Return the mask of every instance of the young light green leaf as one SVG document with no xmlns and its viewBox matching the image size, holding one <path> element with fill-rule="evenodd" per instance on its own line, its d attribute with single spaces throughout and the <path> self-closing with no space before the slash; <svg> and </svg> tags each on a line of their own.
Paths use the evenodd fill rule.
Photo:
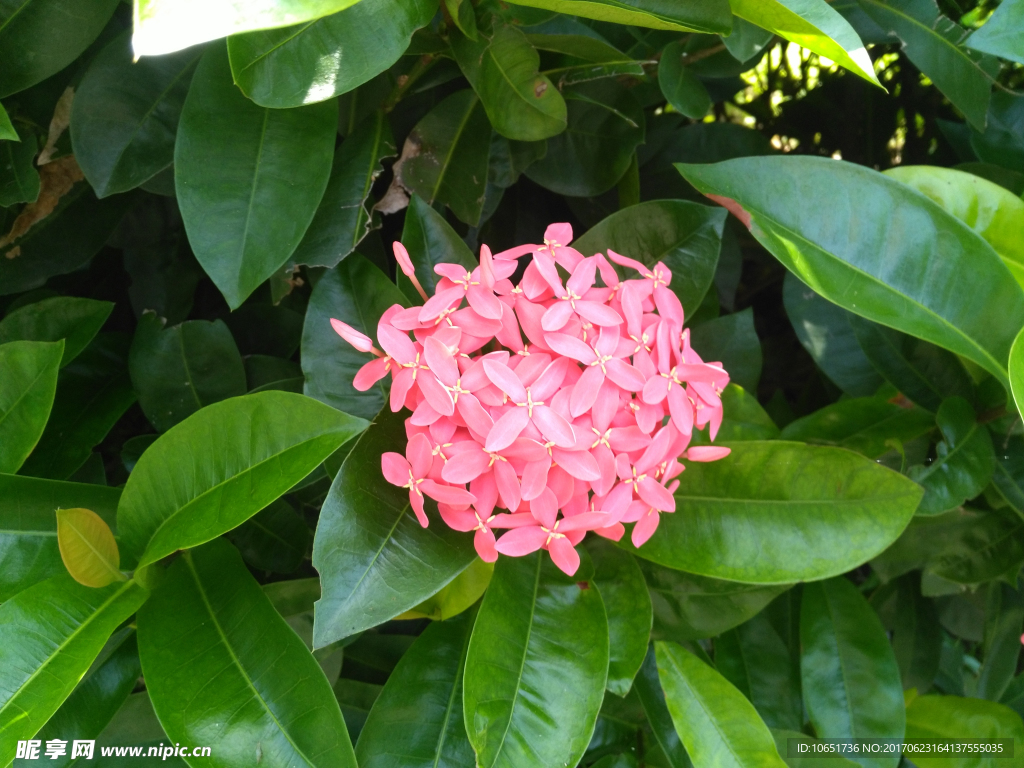
<svg viewBox="0 0 1024 768">
<path fill-rule="evenodd" d="M 494 565 L 483 561 L 477 558 L 469 566 L 438 592 L 408 611 L 396 617 L 396 619 L 408 619 L 425 618 L 437 621 L 445 621 L 469 609 L 485 593 L 493 575 Z"/>
<path fill-rule="evenodd" d="M 301 395 L 269 391 L 236 398 L 209 406 L 167 431 L 142 455 L 128 480 L 118 508 L 118 530 L 126 566 L 141 567 L 179 550 L 200 545 L 240 525 L 303 479 L 342 444 L 363 430 L 367 423 Z"/>
<path fill-rule="evenodd" d="M 476 268 L 477 262 L 467 245 L 443 217 L 420 197 L 413 193 L 406 213 L 401 240 L 408 251 L 415 270 L 416 278 L 429 297 L 435 294 L 440 275 L 434 272 L 434 266 L 443 263 L 456 263 L 471 271 Z M 399 270 L 397 276 L 399 286 L 411 302 L 418 303 L 424 301 L 409 279 Z"/>
<path fill-rule="evenodd" d="M 686 178 L 701 191 L 733 209 L 762 244 L 819 294 L 855 313 L 936 344 L 976 362 L 1006 384 L 1005 362 L 1014 336 L 1024 324 L 1024 293 L 990 245 L 967 227 L 923 195 L 879 173 L 848 163 L 813 157 L 782 157 L 778 158 L 742 158 L 712 165 L 676 165 Z M 804 203 L 840 186 L 845 190 L 844 204 L 835 208 L 827 219 L 817 216 Z M 853 225 L 855 221 L 888 220 L 885 230 Z"/>
<path fill-rule="evenodd" d="M 254 105 L 233 86 L 225 45 L 211 45 L 201 58 L 183 107 L 174 156 L 176 194 L 191 245 L 199 262 L 234 309 L 286 262 L 299 243 L 314 216 L 328 182 L 338 120 L 337 108 L 329 102 L 292 109 L 272 110 Z M 218 162 L 212 165 L 208 158 L 217 156 Z"/>
<path fill-rule="evenodd" d="M 120 557 L 117 544 L 110 528 L 103 519 L 93 511 L 83 508 L 56 510 L 58 544 L 64 565 L 75 580 L 84 586 L 97 588 L 106 586 L 114 582 L 128 580 L 119 569 Z"/>
<path fill-rule="evenodd" d="M 594 589 L 584 589 L 558 571 L 544 551 L 521 557 L 501 557 L 495 566 L 495 573 L 475 623 L 466 659 L 464 707 L 466 729 L 480 768 L 526 768 L 539 765 L 575 765 L 583 755 L 592 736 L 604 692 L 609 659 L 608 624 L 600 594 Z M 559 669 L 557 677 L 549 673 L 552 663 Z M 557 720 L 539 713 L 558 712 Z"/>
<path fill-rule="evenodd" d="M 178 558 L 169 569 L 166 581 L 138 616 L 139 650 L 148 690 L 160 720 L 173 742 L 209 745 L 214 754 L 233 755 L 240 744 L 257 763 L 260 756 L 272 763 L 321 768 L 355 768 L 356 761 L 336 698 L 313 656 L 272 605 L 230 544 L 219 539 Z M 206 702 L 199 710 L 188 705 L 199 698 Z"/>
<path fill-rule="evenodd" d="M 731 17 L 727 0 L 673 0 L 669 3 L 662 0 L 524 0 L 519 4 L 600 21 L 674 31 L 728 34 L 731 26 Z"/>
<path fill-rule="evenodd" d="M 1020 0 L 1005 0 L 996 9 L 981 28 L 972 33 L 964 44 L 971 49 L 1024 64 L 1024 2 Z"/>
<path fill-rule="evenodd" d="M 964 698 L 957 696 L 928 695 L 916 697 L 906 709 L 906 739 L 945 739 L 1010 738 L 1016 744 L 1024 740 L 1024 727 L 1020 715 L 1003 705 L 977 698 Z M 976 757 L 948 758 L 920 755 L 913 761 L 922 768 L 966 768 L 979 765 L 990 766 L 998 765 L 994 761 L 980 760 Z M 1020 758 L 1015 756 L 1014 762 L 1019 762 Z"/>
<path fill-rule="evenodd" d="M 18 308 L 0 320 L 0 344 L 18 340 L 37 341 L 57 341 L 64 338 L 64 351 L 60 367 L 65 366 L 80 354 L 93 339 L 106 321 L 114 307 L 113 303 L 85 298 L 58 296 L 31 303 Z"/>
<path fill-rule="evenodd" d="M 20 134 L 15 132 L 16 141 L 3 141 L 0 145 L 0 206 L 8 207 L 21 203 L 31 203 L 37 200 L 40 189 L 40 179 L 34 163 L 38 148 L 35 132 L 23 128 Z"/>
<path fill-rule="evenodd" d="M 313 564 L 322 577 L 323 595 L 317 603 L 314 645 L 318 648 L 381 623 L 411 609 L 446 585 L 469 566 L 475 556 L 471 537 L 449 529 L 432 514 L 434 525 L 422 529 L 410 507 L 408 490 L 391 485 L 383 477 L 380 456 L 387 451 L 403 451 L 406 440 L 402 414 L 393 414 L 386 406 L 359 440 L 342 465 L 322 509 L 314 543 Z M 417 552 L 413 560 L 404 555 L 409 552 Z"/>
<path fill-rule="evenodd" d="M 13 341 L 0 345 L 0 371 L 4 372 L 0 380 L 0 472 L 13 474 L 21 467 L 40 439 L 51 411 L 56 389 L 57 377 L 65 342 Z"/>
<path fill-rule="evenodd" d="M 712 104 L 711 97 L 704 85 L 691 70 L 683 64 L 683 45 L 678 41 L 674 41 L 665 47 L 660 58 L 658 68 L 658 82 L 662 93 L 676 111 L 688 117 L 699 120 L 706 115 Z"/>
<path fill-rule="evenodd" d="M 98 589 L 82 586 L 66 574 L 59 574 L 20 593 L 0 606 L 0 755 L 0 764 L 9 765 L 16 754 L 17 741 L 33 737 L 72 692 L 101 650 L 113 631 L 140 607 L 149 594 L 133 581 L 121 582 Z"/>
<path fill-rule="evenodd" d="M 933 415 L 920 408 L 905 408 L 881 399 L 865 397 L 841 400 L 787 425 L 781 433 L 782 439 L 848 448 L 875 460 L 892 448 L 886 443 L 892 439 L 905 442 L 929 433 L 935 427 Z"/>
</svg>

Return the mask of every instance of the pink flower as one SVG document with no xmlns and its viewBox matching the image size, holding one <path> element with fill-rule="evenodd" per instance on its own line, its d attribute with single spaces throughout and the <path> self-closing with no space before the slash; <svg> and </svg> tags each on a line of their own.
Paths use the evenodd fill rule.
<svg viewBox="0 0 1024 768">
<path fill-rule="evenodd" d="M 673 275 L 661 262 L 651 267 L 611 251 L 587 257 L 569 245 L 573 232 L 568 224 L 552 224 L 540 244 L 525 245 L 494 255 L 482 246 L 479 266 L 471 270 L 455 264 L 439 264 L 433 269 L 441 278 L 432 297 L 423 290 L 407 250 L 395 242 L 395 260 L 425 301 L 421 307 L 390 306 L 377 325 L 377 341 L 346 324 L 332 319 L 334 330 L 358 351 L 375 356 L 356 374 L 354 385 L 363 391 L 391 373 L 391 410 L 408 409 L 406 454 L 384 453 L 381 466 L 386 480 L 409 491 L 410 503 L 421 525 L 429 525 L 423 496 L 436 499 L 441 520 L 456 531 L 473 532 L 475 549 L 484 561 L 546 550 L 558 567 L 572 576 L 580 564 L 577 546 L 588 531 L 618 541 L 632 523 L 631 539 L 638 548 L 654 535 L 662 514 L 675 512 L 675 493 L 685 461 L 711 462 L 728 456 L 728 447 L 690 445 L 693 430 L 708 427 L 712 441 L 722 420 L 721 392 L 730 379 L 720 364 L 704 362 L 691 347 L 681 304 L 669 287 Z M 520 258 L 531 256 L 518 286 L 510 281 Z M 611 263 L 640 275 L 623 281 Z"/>
</svg>

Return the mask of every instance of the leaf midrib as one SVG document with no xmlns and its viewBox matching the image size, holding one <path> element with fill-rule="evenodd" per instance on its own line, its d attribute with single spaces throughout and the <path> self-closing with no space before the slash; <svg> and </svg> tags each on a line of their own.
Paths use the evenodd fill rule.
<svg viewBox="0 0 1024 768">
<path fill-rule="evenodd" d="M 41 379 L 48 373 L 52 365 L 42 367 L 33 380 L 26 386 L 17 398 L 8 409 L 0 413 L 0 430 L 2 430 L 5 422 L 10 415 L 21 406 L 22 402 L 36 386 Z M 36 443 L 41 435 L 41 433 L 37 438 Z M 57 363 L 59 366 L 59 358 Z M 34 448 L 35 444 L 31 447 Z"/>
</svg>

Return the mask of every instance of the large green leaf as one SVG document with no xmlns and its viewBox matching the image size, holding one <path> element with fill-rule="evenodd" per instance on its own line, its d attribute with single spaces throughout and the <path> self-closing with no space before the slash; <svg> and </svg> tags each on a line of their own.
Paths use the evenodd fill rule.
<svg viewBox="0 0 1024 768">
<path fill-rule="evenodd" d="M 860 38 L 844 17 L 823 0 L 730 0 L 730 4 L 735 15 L 812 51 L 832 60 L 871 83 L 878 84 L 872 62 Z"/>
<path fill-rule="evenodd" d="M 148 312 L 140 319 L 129 355 L 129 370 L 142 410 L 153 425 L 160 431 L 165 431 L 205 406 L 246 393 L 245 374 L 242 361 L 231 333 L 222 321 L 191 320 L 168 329 L 163 329 L 163 320 Z"/>
<path fill-rule="evenodd" d="M 64 347 L 64 341 L 13 341 L 0 345 L 0 371 L 4 372 L 0 380 L 0 473 L 14 473 L 19 469 L 39 441 L 49 417 L 55 394 L 58 373 Z"/>
<path fill-rule="evenodd" d="M 101 32 L 119 4 L 117 0 L 15 0 L 3 3 L 0 7 L 0 98 L 24 90 L 63 69 L 77 58 Z"/>
<path fill-rule="evenodd" d="M 619 545 L 661 565 L 703 575 L 749 583 L 777 584 L 824 578 L 848 571 L 884 550 L 904 530 L 921 497 L 920 487 L 900 475 L 848 450 L 776 441 L 748 441 L 734 444 L 729 457 L 710 463 L 689 463 L 676 493 L 677 513 L 662 515 L 658 532 L 640 549 L 634 549 L 626 536 Z"/>
<path fill-rule="evenodd" d="M 240 551 L 245 561 L 257 570 L 281 573 L 291 573 L 297 570 L 307 555 L 311 538 L 309 526 L 287 501 L 279 499 L 258 513 L 227 535 Z"/>
<path fill-rule="evenodd" d="M 473 227 L 480 220 L 486 189 L 487 169 L 491 140 L 491 128 L 480 100 L 470 88 L 452 93 L 439 103 L 416 124 L 405 143 L 400 160 L 395 165 L 396 180 L 409 192 L 417 194 L 432 205 L 437 202 L 447 205 L 458 218 Z"/>
<path fill-rule="evenodd" d="M 1018 765 L 1022 762 L 1015 745 L 1024 741 L 1024 727 L 1020 715 L 1003 705 L 981 699 L 950 696 L 929 695 L 916 697 L 906 709 L 906 738 L 911 739 L 966 739 L 995 738 L 1012 739 L 1015 747 L 1013 762 L 972 755 L 960 757 L 942 755 L 914 754 L 913 763 L 924 768 L 993 768 L 998 765 Z"/>
<path fill-rule="evenodd" d="M 979 494 L 989 484 L 995 469 L 995 453 L 988 430 L 976 421 L 973 408 L 964 399 L 956 397 L 944 401 L 936 416 L 936 421 L 944 440 L 937 445 L 935 459 L 928 464 L 912 467 L 908 475 L 924 487 L 925 491 L 917 514 L 934 515 L 953 509 Z"/>
<path fill-rule="evenodd" d="M 827 581 L 804 585 L 800 621 L 802 687 L 805 706 L 816 733 L 824 738 L 899 738 L 903 736 L 905 719 L 900 671 L 885 631 L 874 611 L 852 583 L 841 576 Z M 869 768 L 894 768 L 899 761 L 898 756 L 864 757 L 856 760 Z"/>
<path fill-rule="evenodd" d="M 197 546 L 243 523 L 300 481 L 340 446 L 365 428 L 365 421 L 337 411 L 304 396 L 291 393 L 269 391 L 232 399 L 207 407 L 166 432 L 143 454 L 129 477 L 118 507 L 118 525 L 124 566 L 151 564 L 179 549 Z"/>
<path fill-rule="evenodd" d="M 393 304 L 408 306 L 409 302 L 397 287 L 375 266 L 360 254 L 353 254 L 322 276 L 313 291 L 305 317 L 301 347 L 302 370 L 305 375 L 305 394 L 345 412 L 370 420 L 385 406 L 390 385 L 389 375 L 364 393 L 356 390 L 351 382 L 361 366 L 374 359 L 371 354 L 357 351 L 337 335 L 330 323 L 331 318 L 341 320 L 372 339 L 376 338 L 377 325 L 382 314 Z"/>
<path fill-rule="evenodd" d="M 437 0 L 361 0 L 347 9 L 294 26 L 231 36 L 227 42 L 234 81 L 243 92 L 258 105 L 274 108 L 289 108 L 322 101 L 352 90 L 389 68 L 405 51 L 415 30 L 428 24 L 437 10 Z"/>
<path fill-rule="evenodd" d="M 350 452 L 336 477 L 322 509 L 314 543 L 313 564 L 321 576 L 323 595 L 316 605 L 315 647 L 321 647 L 379 624 L 409 610 L 450 582 L 472 562 L 475 556 L 470 536 L 449 529 L 438 517 L 433 504 L 429 504 L 433 525 L 422 529 L 409 505 L 409 490 L 393 486 L 382 477 L 381 456 L 386 451 L 404 452 L 406 441 L 403 414 L 393 414 L 385 407 Z"/>
<path fill-rule="evenodd" d="M 0 143 L 0 206 L 9 207 L 24 202 L 35 202 L 38 197 L 40 189 L 40 179 L 34 163 L 38 148 L 35 132 L 23 128 L 20 133 L 15 133 L 16 140 L 5 140 Z"/>
<path fill-rule="evenodd" d="M 250 31 L 288 26 L 336 13 L 355 4 L 360 0 L 249 0 L 242 4 L 230 0 L 135 0 L 133 47 L 137 56 L 153 56 L 169 53 L 206 41 Z"/>
<path fill-rule="evenodd" d="M 64 571 L 58 547 L 55 511 L 59 508 L 86 508 L 95 512 L 111 525 L 115 522 L 120 490 L 91 484 L 74 483 L 0 474 L 0 602 L 6 601 L 24 589 Z"/>
<path fill-rule="evenodd" d="M 690 757 L 696 766 L 713 765 L 728 768 L 782 768 L 785 764 L 779 756 L 772 735 L 750 702 L 727 680 L 717 671 L 677 644 L 659 641 L 655 644 L 658 672 L 665 693 L 666 703 L 676 729 Z"/>
<path fill-rule="evenodd" d="M 1024 230 L 1024 200 L 999 185 L 973 174 L 953 169 L 928 166 L 901 166 L 887 170 L 886 174 L 926 195 L 948 212 L 965 223 L 992 245 L 1018 282 L 1024 285 L 1024 243 L 1018 234 Z"/>
<path fill-rule="evenodd" d="M 220 766 L 234 766 L 266 760 L 268 765 L 355 767 L 355 758 L 337 701 L 311 653 L 274 608 L 231 545 L 221 539 L 184 554 L 169 568 L 165 583 L 138 615 L 139 649 L 147 686 L 159 719 L 173 741 L 212 747 L 211 763 Z"/>
<path fill-rule="evenodd" d="M 599 591 L 582 587 L 556 569 L 545 551 L 521 557 L 500 557 L 474 627 L 466 660 L 464 703 L 466 728 L 480 768 L 574 765 L 581 759 L 591 738 L 604 694 L 609 657 L 608 624 Z"/>
<path fill-rule="evenodd" d="M 730 376 L 730 381 L 751 392 L 756 392 L 763 363 L 761 345 L 755 329 L 752 308 L 703 322 L 691 329 L 691 344 L 704 360 L 721 362 Z"/>
<path fill-rule="evenodd" d="M 1004 0 L 981 28 L 973 33 L 965 42 L 968 48 L 1024 64 L 1024 3 L 1019 0 Z"/>
<path fill-rule="evenodd" d="M 573 246 L 587 256 L 610 249 L 653 267 L 660 260 L 673 272 L 670 287 L 679 298 L 687 314 L 692 315 L 698 308 L 712 283 L 719 256 L 725 216 L 706 206 L 684 201 L 667 200 L 640 203 L 610 215 L 574 241 Z M 619 276 L 630 279 L 638 277 L 622 269 Z M 717 359 L 711 350 L 711 359 Z"/>
<path fill-rule="evenodd" d="M 692 184 L 737 212 L 754 234 L 780 261 L 821 295 L 855 313 L 926 340 L 973 360 L 1006 384 L 1005 364 L 1013 338 L 1024 323 L 1024 293 L 989 244 L 927 197 L 875 171 L 848 163 L 813 157 L 742 158 L 712 165 L 676 165 Z M 840 187 L 845 195 L 825 218 L 805 203 Z M 861 221 L 887 221 L 885 228 L 858 226 Z"/>
<path fill-rule="evenodd" d="M 471 271 L 476 268 L 477 262 L 467 245 L 443 217 L 415 193 L 411 198 L 406 212 L 401 241 L 408 251 L 415 270 L 416 278 L 429 297 L 434 295 L 441 277 L 434 270 L 435 266 L 442 263 L 456 263 Z M 420 303 L 422 299 L 410 280 L 398 270 L 398 285 L 411 302 Z"/>
<path fill-rule="evenodd" d="M 463 676 L 467 650 L 476 614 L 468 612 L 452 620 L 432 623 L 417 639 L 399 662 L 370 711 L 359 737 L 356 754 L 361 768 L 473 768 L 476 764 L 463 722 Z"/>
<path fill-rule="evenodd" d="M 540 56 L 523 32 L 511 25 L 498 24 L 489 40 L 481 34 L 475 41 L 461 35 L 453 36 L 453 50 L 460 67 L 479 97 L 491 124 L 496 131 L 510 139 L 524 141 L 539 141 L 561 133 L 566 127 L 566 104 L 558 90 L 545 75 L 539 73 Z"/>
<path fill-rule="evenodd" d="M 1014 401 L 1020 414 L 1024 414 L 1024 326 L 1012 345 L 1009 360 L 1009 374 Z"/>
<path fill-rule="evenodd" d="M 114 303 L 84 298 L 58 296 L 40 300 L 14 310 L 0 321 L 0 344 L 17 340 L 40 341 L 57 341 L 64 338 L 64 348 L 61 366 L 65 366 L 81 353 L 95 336 L 106 321 L 114 307 Z"/>
<path fill-rule="evenodd" d="M 328 182 L 338 119 L 337 107 L 329 102 L 286 110 L 272 110 L 252 104 L 233 84 L 225 45 L 211 45 L 200 61 L 182 111 L 174 155 L 176 194 L 190 242 L 197 259 L 234 309 L 288 260 L 311 222 Z"/>
<path fill-rule="evenodd" d="M 97 589 L 82 586 L 65 573 L 29 588 L 0 606 L 0 764 L 8 765 L 15 756 L 17 741 L 31 738 L 70 695 L 101 650 L 114 629 L 135 612 L 149 594 L 133 581 L 121 582 Z"/>
<path fill-rule="evenodd" d="M 851 398 L 840 401 L 792 422 L 784 428 L 781 435 L 783 439 L 849 448 L 874 460 L 891 449 L 890 440 L 905 442 L 929 433 L 935 427 L 933 416 L 919 407 L 906 408 L 878 398 Z"/>
<path fill-rule="evenodd" d="M 935 0 L 858 0 L 861 7 L 874 21 L 887 31 L 894 33 L 902 43 L 907 56 L 964 115 L 970 123 L 979 130 L 984 130 L 993 79 L 978 63 L 979 56 L 971 54 L 959 45 L 966 35 L 965 30 L 941 14 Z"/>
<path fill-rule="evenodd" d="M 371 187 L 383 169 L 381 160 L 393 156 L 396 152 L 389 122 L 383 112 L 378 111 L 363 120 L 336 151 L 328 185 L 314 217 L 291 258 L 293 263 L 314 266 L 332 267 L 351 254 L 368 233 L 379 226 L 372 213 Z"/>
<path fill-rule="evenodd" d="M 76 92 L 73 102 L 70 127 L 73 150 L 80 167 L 99 197 L 103 197 L 135 188 L 172 165 L 177 126 L 192 76 L 204 49 L 198 48 L 170 55 L 133 61 L 130 32 L 126 31 L 106 46 L 92 62 Z"/>
<path fill-rule="evenodd" d="M 600 21 L 666 30 L 703 32 L 728 34 L 731 27 L 731 15 L 726 0 L 524 0 L 520 5 L 551 10 L 570 15 L 575 15 Z"/>
</svg>

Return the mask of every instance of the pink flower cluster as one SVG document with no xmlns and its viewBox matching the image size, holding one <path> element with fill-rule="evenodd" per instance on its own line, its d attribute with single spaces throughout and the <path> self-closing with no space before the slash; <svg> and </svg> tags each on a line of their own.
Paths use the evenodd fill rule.
<svg viewBox="0 0 1024 768">
<path fill-rule="evenodd" d="M 660 262 L 652 269 L 612 251 L 587 257 L 567 245 L 573 233 L 568 223 L 548 226 L 543 245 L 525 245 L 494 255 L 483 245 L 479 266 L 470 272 L 456 264 L 437 264 L 435 271 L 441 278 L 432 297 L 421 287 L 406 249 L 397 241 L 393 248 L 399 265 L 426 302 L 408 309 L 395 304 L 382 315 L 377 330 L 378 349 L 370 338 L 336 319 L 333 328 L 356 349 L 376 356 L 355 375 L 354 386 L 363 391 L 391 373 L 390 409 L 409 408 L 407 454 L 384 453 L 382 471 L 390 483 L 409 489 L 411 504 L 421 525 L 427 526 L 423 495 L 436 499 L 442 520 L 456 531 L 475 531 L 475 548 L 483 560 L 493 562 L 499 554 L 521 556 L 545 548 L 557 566 L 572 576 L 580 563 L 575 547 L 589 530 L 616 541 L 625 534 L 623 523 L 635 523 L 631 538 L 638 548 L 654 534 L 661 513 L 674 513 L 681 460 L 712 461 L 728 455 L 729 448 L 690 445 L 693 430 L 709 425 L 713 440 L 723 417 L 720 394 L 730 379 L 720 363 L 705 363 L 690 346 L 681 303 L 668 287 L 672 273 Z M 521 257 L 533 255 L 518 286 L 510 281 Z M 609 260 L 640 275 L 622 282 Z"/>
</svg>

